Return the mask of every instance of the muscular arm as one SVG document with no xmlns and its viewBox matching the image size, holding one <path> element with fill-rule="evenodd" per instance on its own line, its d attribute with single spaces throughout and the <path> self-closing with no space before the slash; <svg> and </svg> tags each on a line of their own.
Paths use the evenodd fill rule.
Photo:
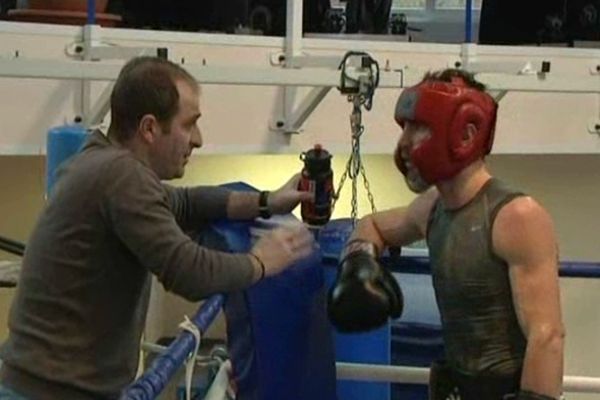
<svg viewBox="0 0 600 400">
<path fill-rule="evenodd" d="M 434 204 L 438 197 L 438 193 L 436 189 L 430 189 L 430 190 L 414 199 L 410 206 L 396 208 L 368 215 L 362 218 L 358 223 L 352 235 L 352 238 L 360 238 L 374 243 L 380 253 L 387 246 L 401 246 L 409 244 L 425 237 L 429 215 Z"/>
<path fill-rule="evenodd" d="M 509 274 L 515 308 L 520 325 L 527 339 L 527 346 L 521 380 L 521 388 L 555 398 L 559 398 L 562 388 L 564 333 L 561 315 L 558 277 L 557 246 L 551 218 L 541 206 L 529 197 L 522 197 L 514 200 L 501 209 L 494 224 L 493 231 L 493 242 L 495 253 L 509 264 Z"/>
</svg>

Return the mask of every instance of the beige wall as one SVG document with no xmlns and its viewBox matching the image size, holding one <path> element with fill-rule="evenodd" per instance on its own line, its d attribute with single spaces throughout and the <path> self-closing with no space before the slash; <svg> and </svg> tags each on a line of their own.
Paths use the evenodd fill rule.
<svg viewBox="0 0 600 400">
<path fill-rule="evenodd" d="M 600 250 L 597 244 L 597 224 L 600 219 L 600 210 L 596 208 L 600 193 L 600 156 L 582 155 L 512 156 L 503 155 L 490 157 L 489 164 L 492 171 L 538 199 L 550 212 L 555 220 L 563 260 L 600 261 Z M 600 346 L 596 346 L 596 339 L 600 334 L 600 320 L 595 305 L 600 303 L 600 280 L 563 279 L 561 283 L 565 321 L 568 332 L 566 364 L 568 373 L 600 376 Z M 44 159 L 40 157 L 0 157 L 0 234 L 22 240 L 26 239 L 43 204 L 44 172 Z M 213 184 L 235 181 L 243 181 L 262 188 L 273 189 L 302 167 L 296 156 L 200 156 L 193 159 L 186 176 L 179 184 Z M 409 202 L 413 196 L 405 188 L 389 156 L 365 156 L 366 168 L 378 208 L 382 209 Z M 185 312 L 193 312 L 198 307 L 170 297 L 156 304 L 149 324 L 155 335 L 172 334 Z M 0 341 L 6 337 L 5 319 L 12 290 L 0 289 Z M 347 186 L 337 207 L 335 217 L 346 217 L 349 213 L 349 191 Z M 334 155 L 336 180 L 340 177 L 346 159 L 345 155 Z M 359 214 L 370 211 L 366 198 L 361 196 Z M 211 336 L 222 336 L 223 328 L 222 321 L 211 331 Z M 574 396 L 570 399 L 592 399 L 583 395 Z M 0 259 L 9 258 L 4 254 L 0 254 Z M 161 313 L 162 308 L 170 311 Z M 359 192 L 365 194 L 361 186 Z"/>
<path fill-rule="evenodd" d="M 11 156 L 0 157 L 0 235 L 25 242 L 35 222 L 38 214 L 44 202 L 43 196 L 44 174 L 44 158 L 32 156 L 15 157 Z M 0 341 L 6 337 L 7 331 L 5 320 L 10 302 L 14 289 L 0 289 Z M 19 258 L 0 251 L 0 260 L 15 259 Z"/>
<path fill-rule="evenodd" d="M 554 218 L 559 238 L 561 251 L 561 259 L 587 261 L 600 261 L 600 248 L 597 241 L 597 225 L 600 220 L 600 211 L 597 207 L 600 196 L 600 155 L 578 155 L 512 156 L 504 155 L 490 158 L 489 165 L 493 172 L 518 186 L 524 191 L 536 197 L 549 211 Z"/>
</svg>

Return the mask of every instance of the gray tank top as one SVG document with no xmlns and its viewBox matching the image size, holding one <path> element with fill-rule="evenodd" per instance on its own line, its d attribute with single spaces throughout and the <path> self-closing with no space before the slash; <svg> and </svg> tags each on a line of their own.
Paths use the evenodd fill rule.
<svg viewBox="0 0 600 400">
<path fill-rule="evenodd" d="M 434 206 L 429 219 L 427 241 L 429 248 L 434 289 L 441 316 L 447 361 L 450 366 L 466 374 L 497 374 L 501 375 L 518 373 L 522 366 L 526 345 L 526 340 L 520 328 L 513 305 L 507 263 L 493 253 L 492 238 L 492 225 L 499 210 L 511 200 L 524 194 L 509 189 L 497 179 L 491 178 L 471 201 L 459 209 L 446 211 L 439 199 Z"/>
</svg>

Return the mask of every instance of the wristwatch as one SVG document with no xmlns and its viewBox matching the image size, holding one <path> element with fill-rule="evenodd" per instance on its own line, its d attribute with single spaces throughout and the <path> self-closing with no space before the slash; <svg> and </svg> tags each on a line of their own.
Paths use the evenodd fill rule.
<svg viewBox="0 0 600 400">
<path fill-rule="evenodd" d="M 264 219 L 269 219 L 272 215 L 268 207 L 268 197 L 270 192 L 268 191 L 261 191 L 259 195 L 259 216 Z"/>
</svg>

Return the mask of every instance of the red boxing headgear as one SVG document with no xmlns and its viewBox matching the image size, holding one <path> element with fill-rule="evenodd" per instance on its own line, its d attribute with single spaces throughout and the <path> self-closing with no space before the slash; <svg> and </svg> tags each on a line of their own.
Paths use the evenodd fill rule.
<svg viewBox="0 0 600 400">
<path fill-rule="evenodd" d="M 423 180 L 430 184 L 451 178 L 471 163 L 490 152 L 493 144 L 497 108 L 497 104 L 489 94 L 466 85 L 462 78 L 457 77 L 450 82 L 431 80 L 426 80 L 417 85 L 403 90 L 396 105 L 395 118 L 398 124 L 403 127 L 406 120 L 423 124 L 430 129 L 431 136 L 410 152 L 410 161 L 418 170 Z M 463 145 L 462 140 L 467 124 L 473 124 L 477 131 L 470 146 Z M 407 171 L 398 146 L 395 156 L 396 165 L 404 175 Z"/>
</svg>

